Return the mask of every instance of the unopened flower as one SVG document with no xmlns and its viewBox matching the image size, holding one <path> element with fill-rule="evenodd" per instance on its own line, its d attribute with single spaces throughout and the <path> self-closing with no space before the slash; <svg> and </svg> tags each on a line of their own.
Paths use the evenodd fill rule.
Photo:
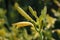
<svg viewBox="0 0 60 40">
<path fill-rule="evenodd" d="M 56 20 L 57 19 L 50 16 L 48 14 L 46 18 L 47 24 L 48 22 L 47 28 L 50 28 L 55 22 Z"/>
<path fill-rule="evenodd" d="M 51 9 L 51 10 L 54 14 L 55 16 L 59 17 L 60 16 L 60 12 L 56 11 L 55 9 Z"/>
<path fill-rule="evenodd" d="M 60 37 L 60 29 L 56 29 L 51 31 L 53 32 L 51 33 L 57 32 L 57 33 Z"/>
<path fill-rule="evenodd" d="M 19 28 L 27 26 L 35 26 L 30 22 L 20 22 L 16 23 L 12 24 L 12 25 L 17 27 L 18 28 Z"/>
<path fill-rule="evenodd" d="M 28 20 L 30 21 L 34 21 L 33 20 L 24 10 L 20 7 L 19 7 L 18 3 L 14 3 L 16 4 L 14 5 L 16 10 L 24 17 Z"/>
<path fill-rule="evenodd" d="M 56 0 L 54 0 L 54 3 L 57 4 L 58 7 L 60 7 L 60 3 Z"/>
</svg>

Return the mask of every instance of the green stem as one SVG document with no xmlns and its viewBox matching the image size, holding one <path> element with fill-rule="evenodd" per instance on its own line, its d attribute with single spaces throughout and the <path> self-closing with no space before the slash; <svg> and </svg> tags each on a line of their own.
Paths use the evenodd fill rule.
<svg viewBox="0 0 60 40">
<path fill-rule="evenodd" d="M 43 39 L 42 36 L 43 38 L 42 29 L 43 27 L 39 25 L 40 28 L 39 29 L 40 40 L 44 40 Z"/>
<path fill-rule="evenodd" d="M 42 36 L 43 38 L 42 32 L 43 31 L 39 31 L 40 39 L 40 40 L 44 40 L 43 39 Z"/>
<path fill-rule="evenodd" d="M 43 40 L 43 39 L 42 36 L 43 38 L 42 30 L 40 30 L 44 27 L 41 28 L 39 24 L 38 26 L 40 27 L 38 31 L 36 25 L 36 22 L 32 22 L 35 24 L 35 27 L 34 27 L 37 32 L 39 33 L 40 37 L 40 39 L 38 40 Z"/>
</svg>

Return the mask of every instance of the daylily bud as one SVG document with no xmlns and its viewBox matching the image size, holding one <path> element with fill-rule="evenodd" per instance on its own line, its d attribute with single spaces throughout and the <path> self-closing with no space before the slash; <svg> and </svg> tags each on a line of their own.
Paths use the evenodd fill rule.
<svg viewBox="0 0 60 40">
<path fill-rule="evenodd" d="M 18 3 L 14 3 L 16 4 L 14 5 L 16 10 L 24 17 L 28 20 L 30 21 L 34 21 L 33 20 L 24 10 L 20 7 L 19 7 Z"/>
<path fill-rule="evenodd" d="M 46 19 L 48 24 L 47 27 L 48 28 L 49 28 L 54 24 L 57 19 L 52 17 L 48 15 L 47 15 Z"/>
<path fill-rule="evenodd" d="M 30 22 L 20 22 L 16 23 L 12 24 L 12 25 L 17 27 L 18 28 L 19 28 L 27 26 L 33 26 L 31 27 L 35 26 Z"/>
</svg>

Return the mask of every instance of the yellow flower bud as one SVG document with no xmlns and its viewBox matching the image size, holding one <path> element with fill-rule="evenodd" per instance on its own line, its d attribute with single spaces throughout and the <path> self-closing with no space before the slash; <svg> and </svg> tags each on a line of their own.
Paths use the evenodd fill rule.
<svg viewBox="0 0 60 40">
<path fill-rule="evenodd" d="M 29 26 L 29 25 L 33 27 L 34 25 L 30 22 L 17 22 L 19 23 L 15 23 L 11 25 L 16 26 L 16 28 L 21 28 L 22 27 Z"/>
<path fill-rule="evenodd" d="M 60 36 L 60 29 L 56 29 L 51 31 L 53 32 L 51 33 L 57 32 L 58 36 Z"/>
<path fill-rule="evenodd" d="M 14 5 L 16 10 L 24 17 L 28 20 L 30 21 L 34 21 L 33 20 L 24 10 L 20 7 L 19 7 L 18 3 L 14 3 L 16 4 Z"/>
<path fill-rule="evenodd" d="M 57 19 L 52 17 L 48 15 L 47 15 L 46 19 L 47 23 L 48 23 L 47 28 L 49 28 L 54 24 Z"/>
<path fill-rule="evenodd" d="M 54 2 L 59 8 L 60 6 L 60 5 L 59 1 L 55 0 L 54 1 Z"/>
<path fill-rule="evenodd" d="M 60 15 L 60 13 L 54 9 L 51 9 L 51 10 L 54 14 L 55 16 L 59 17 Z"/>
</svg>

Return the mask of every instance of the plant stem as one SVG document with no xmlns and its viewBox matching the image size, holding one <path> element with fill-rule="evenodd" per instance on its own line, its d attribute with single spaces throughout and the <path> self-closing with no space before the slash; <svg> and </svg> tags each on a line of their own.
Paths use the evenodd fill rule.
<svg viewBox="0 0 60 40">
<path fill-rule="evenodd" d="M 39 24 L 38 27 L 39 25 L 39 30 L 37 30 L 36 23 L 35 21 L 33 22 L 35 26 L 34 25 L 35 30 L 39 33 L 40 37 L 40 39 L 38 40 L 43 40 L 43 39 L 42 36 L 43 38 L 42 30 L 43 26 L 42 29 Z"/>
</svg>

